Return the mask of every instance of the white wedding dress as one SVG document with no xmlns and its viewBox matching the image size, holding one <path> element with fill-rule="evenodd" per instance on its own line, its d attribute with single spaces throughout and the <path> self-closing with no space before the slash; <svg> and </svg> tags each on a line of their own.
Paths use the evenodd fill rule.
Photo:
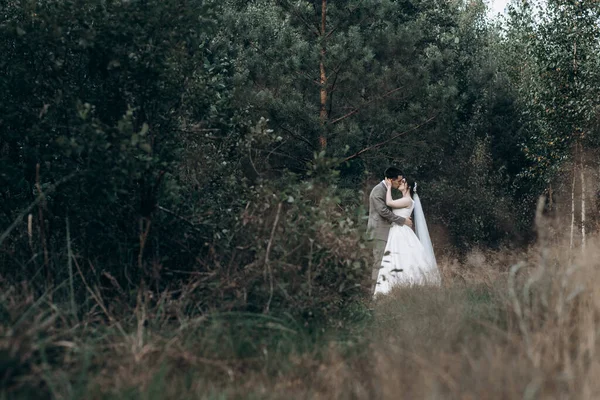
<svg viewBox="0 0 600 400">
<path fill-rule="evenodd" d="M 441 285 L 441 279 L 434 254 L 429 255 L 419 239 L 410 227 L 403 225 L 394 225 L 390 229 L 387 243 L 378 276 L 375 293 L 388 293 L 394 286 L 401 285 L 405 286 L 418 285 Z M 410 207 L 391 210 L 394 214 L 406 218 L 410 217 L 416 204 L 413 200 Z"/>
</svg>

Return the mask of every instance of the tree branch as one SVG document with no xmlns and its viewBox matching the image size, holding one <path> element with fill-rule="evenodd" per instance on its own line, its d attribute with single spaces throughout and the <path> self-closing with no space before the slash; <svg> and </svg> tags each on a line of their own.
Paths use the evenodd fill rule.
<svg viewBox="0 0 600 400">
<path fill-rule="evenodd" d="M 316 79 L 311 77 L 305 73 L 300 71 L 294 71 L 294 73 L 304 78 L 309 80 L 319 86 L 321 86 L 321 85 L 320 81 Z M 275 60 L 271 57 L 268 56 L 251 41 L 249 41 L 250 46 L 257 51 L 264 57 L 274 64 L 275 64 Z"/>
<path fill-rule="evenodd" d="M 361 155 L 366 152 L 380 147 L 399 137 L 411 132 L 427 124 L 437 117 L 433 116 L 428 119 L 422 123 L 411 128 L 401 133 L 395 135 L 388 139 L 384 141 L 369 147 L 365 148 L 354 154 L 344 159 L 343 162 L 345 162 L 357 158 Z"/>
<path fill-rule="evenodd" d="M 333 105 L 333 95 L 335 88 L 340 69 L 341 67 L 337 66 L 339 67 L 335 70 L 334 71 L 334 79 L 332 85 L 330 86 L 329 93 L 329 102 L 328 117 L 330 116 L 332 111 Z"/>
<path fill-rule="evenodd" d="M 348 21 L 352 16 L 361 6 L 364 1 L 362 1 L 353 9 L 349 10 L 350 12 L 348 16 L 346 17 L 346 21 Z M 334 28 L 325 35 L 325 39 L 327 39 L 336 31 L 337 31 L 340 26 L 338 24 L 338 26 Z M 371 17 L 369 16 L 368 16 L 364 18 L 356 25 L 358 26 L 362 25 L 363 22 L 369 18 Z"/>
<path fill-rule="evenodd" d="M 55 191 L 57 187 L 73 178 L 78 173 L 73 173 L 61 179 L 54 184 L 49 186 L 46 190 L 46 192 L 40 192 L 34 201 L 18 215 L 13 222 L 0 236 L 0 246 L 6 240 L 12 231 L 32 209 L 40 202 L 45 199 L 46 195 L 47 195 Z"/>
<path fill-rule="evenodd" d="M 204 233 L 202 230 L 197 227 L 197 225 L 185 218 L 170 210 L 159 205 L 158 204 L 157 208 L 162 211 L 184 222 L 188 224 L 191 228 L 199 233 Z"/>
<path fill-rule="evenodd" d="M 321 35 L 316 26 L 312 26 L 307 20 L 295 10 L 295 8 L 286 1 L 288 7 L 293 14 L 312 32 L 310 33 L 316 34 L 314 35 L 319 36 Z M 284 1 L 277 1 L 282 5 L 283 5 Z"/>
<path fill-rule="evenodd" d="M 279 128 L 283 130 L 291 135 L 307 144 L 312 148 L 310 149 L 316 150 L 316 149 L 315 145 L 302 135 L 296 133 L 282 125 L 279 125 Z"/>
<path fill-rule="evenodd" d="M 273 296 L 274 288 L 274 284 L 273 273 L 269 258 L 270 253 L 275 233 L 279 220 L 282 208 L 282 204 L 281 201 L 278 205 L 276 216 L 273 224 L 269 241 L 267 247 L 264 261 L 265 273 L 265 277 L 268 272 L 269 278 L 269 298 L 266 305 L 265 309 L 265 313 L 269 313 L 270 306 Z"/>
<path fill-rule="evenodd" d="M 379 97 L 370 100 L 364 103 L 360 106 L 354 109 L 348 113 L 338 118 L 331 121 L 330 123 L 333 124 L 337 123 L 356 114 L 370 104 L 376 101 L 381 100 L 387 97 L 404 88 L 405 87 L 400 87 L 390 91 Z"/>
</svg>

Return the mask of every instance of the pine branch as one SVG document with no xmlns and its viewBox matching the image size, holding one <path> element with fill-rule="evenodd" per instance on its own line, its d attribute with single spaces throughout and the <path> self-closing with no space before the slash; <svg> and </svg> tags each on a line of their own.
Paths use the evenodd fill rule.
<svg viewBox="0 0 600 400">
<path fill-rule="evenodd" d="M 401 133 L 395 135 L 388 139 L 384 141 L 369 147 L 365 148 L 354 154 L 344 159 L 343 162 L 345 162 L 357 158 L 364 153 L 368 151 L 376 149 L 382 146 L 399 137 L 409 133 L 427 124 L 437 117 L 433 116 L 428 119 L 422 123 L 411 128 Z"/>
<path fill-rule="evenodd" d="M 279 129 L 281 129 L 293 136 L 293 137 L 298 139 L 309 145 L 311 149 L 316 150 L 316 148 L 314 144 L 309 140 L 303 136 L 294 132 L 291 130 L 282 125 L 279 125 Z"/>
<path fill-rule="evenodd" d="M 350 10 L 349 14 L 346 18 L 347 22 L 350 18 L 361 6 L 364 1 L 361 1 L 354 9 Z M 327 39 L 336 31 L 337 31 L 340 26 L 338 24 L 338 26 L 334 28 L 325 35 L 325 39 Z M 356 26 L 361 26 L 363 22 L 372 17 L 369 14 L 368 16 L 362 19 Z"/>
<path fill-rule="evenodd" d="M 310 32 L 314 34 L 318 37 L 319 36 L 321 36 L 321 34 L 316 26 L 312 26 L 304 17 L 295 10 L 295 8 L 286 1 L 279 1 L 277 2 L 281 5 L 285 7 L 286 6 L 282 3 L 287 3 L 287 7 L 310 31 Z"/>
<path fill-rule="evenodd" d="M 405 87 L 400 87 L 390 91 L 379 97 L 374 98 L 362 104 L 361 106 L 357 107 L 348 113 L 330 122 L 331 124 L 335 124 L 356 114 L 362 110 L 367 106 L 378 100 L 382 100 L 398 91 L 399 91 Z"/>
<path fill-rule="evenodd" d="M 271 57 L 268 56 L 251 41 L 249 43 L 251 47 L 257 51 L 270 62 L 274 64 L 276 63 L 276 60 Z M 309 80 L 319 86 L 321 86 L 321 85 L 320 81 L 316 79 L 311 77 L 307 74 L 303 72 L 299 71 L 294 71 L 295 74 Z"/>
</svg>

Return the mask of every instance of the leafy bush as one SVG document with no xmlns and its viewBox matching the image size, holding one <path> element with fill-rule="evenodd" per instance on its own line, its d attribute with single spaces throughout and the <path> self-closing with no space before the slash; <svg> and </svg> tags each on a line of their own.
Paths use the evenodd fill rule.
<svg viewBox="0 0 600 400">
<path fill-rule="evenodd" d="M 285 189 L 276 194 L 268 187 L 260 188 L 244 216 L 247 221 L 240 240 L 251 248 L 254 253 L 254 262 L 245 267 L 246 283 L 256 282 L 256 286 L 249 285 L 248 300 L 250 304 L 268 309 L 269 307 L 292 311 L 304 317 L 324 317 L 335 314 L 347 305 L 343 301 L 359 297 L 366 292 L 369 285 L 368 279 L 372 261 L 368 245 L 362 234 L 363 230 L 360 214 L 349 216 L 340 205 L 335 186 L 331 184 L 334 178 L 330 175 L 332 181 L 313 180 L 303 181 L 289 177 Z M 315 170 L 322 163 L 326 163 L 326 159 L 318 158 L 315 163 Z"/>
<path fill-rule="evenodd" d="M 132 304 L 139 289 L 158 293 L 186 281 L 195 283 L 196 311 L 223 310 L 288 312 L 299 317 L 334 316 L 343 301 L 361 293 L 360 283 L 369 276 L 367 255 L 356 218 L 340 210 L 336 196 L 334 165 L 322 155 L 312 163 L 312 177 L 293 177 L 270 171 L 261 177 L 247 173 L 242 155 L 249 154 L 256 162 L 252 170 L 268 171 L 268 158 L 254 153 L 259 148 L 272 149 L 278 141 L 263 118 L 255 127 L 247 127 L 246 111 L 233 110 L 230 102 L 232 71 L 226 52 L 210 41 L 214 22 L 212 11 L 200 1 L 100 2 L 90 0 L 4 5 L 8 20 L 0 26 L 2 53 L 0 87 L 5 95 L 0 102 L 2 133 L 0 145 L 2 226 L 13 227 L 3 236 L 1 274 L 14 281 L 29 277 L 41 287 L 71 280 L 74 299 L 86 298 L 86 285 L 100 286 L 105 295 L 118 297 Z"/>
<path fill-rule="evenodd" d="M 214 94 L 216 83 L 224 79 L 220 70 L 212 70 L 201 45 L 214 24 L 209 9 L 200 1 L 103 2 L 79 1 L 7 3 L 1 12 L 9 17 L 0 27 L 1 74 L 0 127 L 0 183 L 3 207 L 2 226 L 9 226 L 16 218 L 31 219 L 29 230 L 22 223 L 4 245 L 3 267 L 8 273 L 21 261 L 9 256 L 29 254 L 30 262 L 18 270 L 24 276 L 35 276 L 41 266 L 45 269 L 48 282 L 61 280 L 64 269 L 59 267 L 65 258 L 68 218 L 71 246 L 87 263 L 82 267 L 88 277 L 93 274 L 95 265 L 108 271 L 121 283 L 137 284 L 148 268 L 147 257 L 158 263 L 168 257 L 173 244 L 171 235 L 158 236 L 166 230 L 190 230 L 182 220 L 157 214 L 159 203 L 169 210 L 179 201 L 176 163 L 182 152 L 181 134 L 182 120 L 191 115 L 207 121 L 218 118 L 209 113 L 210 104 L 197 93 Z M 18 214 L 37 199 L 39 205 L 23 215 Z"/>
</svg>

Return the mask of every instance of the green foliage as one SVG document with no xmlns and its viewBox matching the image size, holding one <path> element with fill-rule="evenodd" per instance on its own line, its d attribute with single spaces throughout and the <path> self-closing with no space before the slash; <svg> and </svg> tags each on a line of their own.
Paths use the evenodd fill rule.
<svg viewBox="0 0 600 400">
<path fill-rule="evenodd" d="M 74 303 L 86 297 L 86 285 L 98 286 L 105 295 L 131 303 L 140 287 L 155 293 L 194 281 L 196 304 L 187 312 L 197 315 L 211 310 L 266 313 L 288 313 L 311 326 L 315 320 L 341 321 L 344 307 L 362 299 L 371 261 L 368 243 L 363 240 L 365 190 L 391 163 L 400 166 L 407 176 L 417 180 L 429 224 L 447 226 L 451 242 L 463 252 L 474 246 L 496 246 L 531 237 L 532 202 L 545 188 L 547 180 L 567 156 L 574 139 L 592 147 L 597 141 L 597 43 L 598 29 L 588 24 L 598 14 L 593 2 L 552 2 L 538 24 L 527 6 L 514 12 L 506 30 L 488 22 L 484 2 L 440 2 L 429 0 L 328 2 L 325 12 L 313 2 L 167 0 L 38 2 L 33 0 L 0 4 L 0 53 L 0 223 L 3 228 L 0 246 L 0 274 L 14 280 L 31 278 L 42 291 L 70 276 L 69 295 Z"/>
<path fill-rule="evenodd" d="M 73 178 L 60 185 L 53 195 L 46 196 L 36 212 L 30 241 L 13 241 L 9 246 L 10 251 L 33 254 L 32 262 L 21 273 L 30 275 L 43 264 L 50 269 L 49 253 L 60 260 L 65 244 L 65 217 L 70 217 L 74 246 L 86 261 L 106 267 L 122 282 L 126 278 L 137 281 L 144 267 L 144 252 L 160 254 L 161 246 L 170 246 L 166 240 L 159 243 L 155 234 L 159 229 L 147 232 L 159 202 L 173 203 L 173 193 L 164 193 L 164 187 L 175 188 L 175 163 L 182 149 L 179 139 L 180 119 L 190 112 L 185 94 L 190 78 L 196 77 L 195 89 L 199 90 L 203 81 L 219 77 L 198 67 L 205 55 L 196 49 L 211 28 L 208 11 L 201 2 L 151 1 L 141 8 L 137 2 L 64 1 L 60 2 L 26 2 L 4 6 L 10 18 L 1 25 L 2 53 L 0 87 L 4 94 L 0 104 L 2 135 L 0 144 L 3 221 L 10 221 L 49 186 L 72 174 Z M 111 264 L 138 265 L 137 269 L 112 268 Z M 199 106 L 194 112 L 209 115 Z"/>
<path fill-rule="evenodd" d="M 219 45 L 213 9 L 200 2 L 156 1 L 139 8 L 138 2 L 66 2 L 51 4 L 10 5 L 6 12 L 12 17 L 1 27 L 3 51 L 1 88 L 7 94 L 2 101 L 2 165 L 3 227 L 24 218 L 3 246 L 2 273 L 14 279 L 31 277 L 43 288 L 74 274 L 71 296 L 79 301 L 86 296 L 86 284 L 101 285 L 104 294 L 132 303 L 139 286 L 157 292 L 192 279 L 196 284 L 194 314 L 211 310 L 289 313 L 304 320 L 333 321 L 346 300 L 361 298 L 363 280 L 369 276 L 370 255 L 357 217 L 344 213 L 336 197 L 334 164 L 321 154 L 309 165 L 311 179 L 277 174 L 266 180 L 271 160 L 258 150 L 274 150 L 282 141 L 263 118 L 253 126 L 246 109 L 237 109 L 233 101 L 235 76 L 226 48 Z M 43 197 L 34 213 L 18 216 L 38 195 Z M 31 259 L 23 268 L 14 268 L 25 259 Z"/>
<path fill-rule="evenodd" d="M 214 296 L 219 296 L 219 308 L 263 312 L 269 311 L 289 313 L 306 321 L 322 321 L 335 318 L 351 299 L 361 298 L 367 292 L 371 255 L 367 241 L 363 238 L 364 228 L 358 215 L 348 215 L 340 205 L 335 188 L 330 185 L 334 176 L 320 174 L 317 166 L 328 161 L 320 156 L 314 163 L 316 176 L 311 180 L 302 180 L 293 175 L 286 175 L 277 182 L 259 182 L 241 217 L 231 232 L 225 232 L 221 240 L 217 242 L 215 262 L 229 262 L 227 268 L 223 265 L 214 269 L 214 275 L 210 283 L 213 293 L 198 299 L 200 305 L 209 308 L 216 303 Z"/>
<path fill-rule="evenodd" d="M 335 325 L 337 345 L 357 355 L 370 329 L 373 315 L 366 305 L 372 259 L 365 237 L 365 189 L 393 163 L 417 182 L 430 225 L 444 225 L 453 245 L 463 253 L 473 246 L 492 247 L 530 238 L 533 202 L 569 157 L 575 142 L 592 149 L 600 145 L 598 117 L 599 59 L 598 1 L 553 0 L 537 14 L 528 2 L 516 3 L 504 28 L 487 20 L 484 1 L 390 0 L 328 1 L 325 12 L 315 1 L 109 0 L 7 1 L 0 4 L 0 268 L 0 377 L 16 394 L 50 398 L 66 392 L 73 397 L 89 393 L 87 378 L 127 366 L 133 378 L 143 358 L 165 360 L 152 364 L 148 388 L 124 390 L 124 397 L 145 397 L 179 379 L 174 399 L 191 390 L 213 389 L 210 379 L 261 366 L 266 374 L 283 373 L 297 353 L 320 352 L 315 343 Z M 401 293 L 401 302 L 381 306 L 390 317 L 404 321 L 402 327 L 380 319 L 379 334 L 441 344 L 467 343 L 462 326 L 477 334 L 481 328 L 464 323 L 475 318 L 498 324 L 498 299 L 483 291 L 421 293 L 419 288 Z M 114 341 L 127 353 L 125 366 L 112 363 Z M 450 339 L 439 318 L 456 324 Z M 449 305 L 462 304 L 460 312 L 448 313 Z M 321 373 L 318 359 L 308 369 Z"/>
<path fill-rule="evenodd" d="M 523 175 L 546 186 L 570 157 L 576 142 L 592 147 L 598 144 L 598 132 L 597 116 L 600 78 L 598 74 L 600 30 L 597 23 L 600 16 L 600 7 L 596 1 L 574 1 L 553 0 L 537 10 L 529 2 L 517 3 L 511 7 L 509 23 L 507 31 L 512 42 L 514 60 L 520 60 L 514 64 L 514 81 L 525 109 L 523 113 L 524 131 L 522 142 L 523 152 L 530 162 L 529 168 L 523 168 Z"/>
<path fill-rule="evenodd" d="M 427 192 L 427 197 L 434 199 L 443 199 L 448 203 L 433 202 L 439 209 L 432 209 L 435 215 L 439 215 L 441 219 L 453 238 L 458 248 L 464 250 L 469 249 L 472 245 L 489 246 L 498 243 L 504 243 L 509 238 L 514 238 L 519 227 L 515 225 L 515 206 L 511 204 L 501 188 L 506 185 L 501 172 L 495 171 L 493 167 L 489 141 L 482 140 L 478 142 L 468 162 L 462 165 L 471 172 L 467 175 L 458 175 L 453 182 L 442 180 L 436 181 L 431 190 Z M 470 217 L 466 217 L 465 210 L 469 210 Z M 457 188 L 457 183 L 462 184 Z"/>
<path fill-rule="evenodd" d="M 328 3 L 325 35 L 321 26 L 322 9 L 309 2 L 223 2 L 223 31 L 213 41 L 230 49 L 236 76 L 236 104 L 265 117 L 277 140 L 267 146 L 253 145 L 253 161 L 268 159 L 255 173 L 265 176 L 287 167 L 306 176 L 313 152 L 321 150 L 325 139 L 328 155 L 348 161 L 340 166 L 340 189 L 352 192 L 363 185 L 365 177 L 378 179 L 388 165 L 395 164 L 421 183 L 430 221 L 435 224 L 453 224 L 451 242 L 465 249 L 476 243 L 494 246 L 505 240 L 528 236 L 532 203 L 523 193 L 530 183 L 521 173 L 532 164 L 521 151 L 523 107 L 518 102 L 518 90 L 513 87 L 507 59 L 497 57 L 505 50 L 498 28 L 487 22 L 484 3 L 438 3 L 425 0 L 404 2 L 356 2 Z M 464 232 L 462 221 L 472 221 L 472 209 L 454 201 L 467 197 L 458 194 L 468 190 L 480 171 L 470 168 L 470 160 L 480 141 L 489 141 L 490 161 L 487 172 L 498 171 L 485 185 L 478 187 L 490 201 L 475 209 L 475 218 L 483 220 L 482 231 L 473 235 Z M 493 212 L 493 199 L 500 195 L 500 203 L 518 203 L 520 208 L 508 212 L 520 215 L 515 229 L 508 229 L 501 212 Z M 327 115 L 324 121 L 319 113 L 322 89 L 327 92 Z M 450 219 L 444 211 L 448 203 L 456 204 L 455 216 Z M 327 79 L 321 84 L 321 62 Z M 356 195 L 353 204 L 361 204 Z M 344 196 L 345 204 L 352 202 Z"/>
</svg>

